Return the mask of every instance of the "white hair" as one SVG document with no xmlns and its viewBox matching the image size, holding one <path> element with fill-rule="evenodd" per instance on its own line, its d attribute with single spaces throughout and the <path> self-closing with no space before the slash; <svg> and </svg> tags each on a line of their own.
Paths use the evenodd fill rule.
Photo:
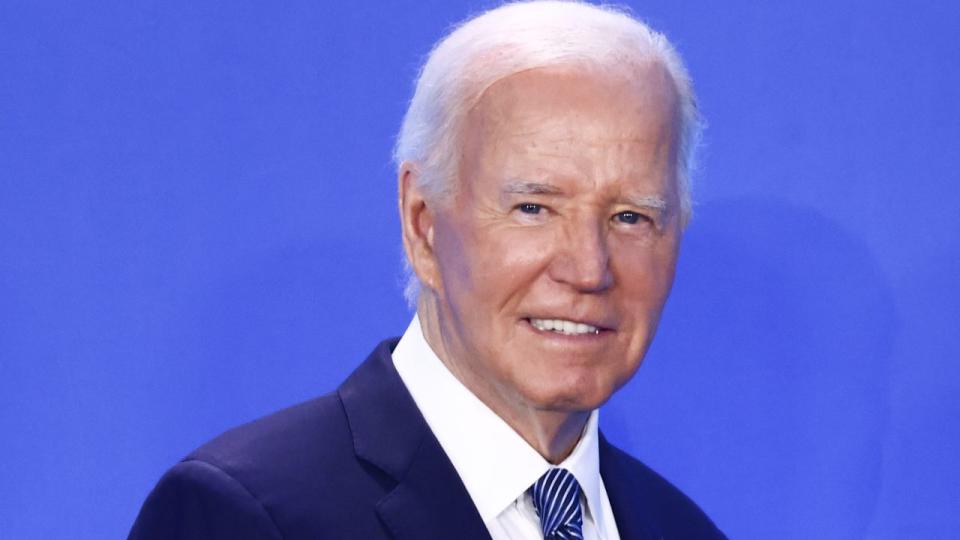
<svg viewBox="0 0 960 540">
<path fill-rule="evenodd" d="M 394 149 L 394 160 L 398 170 L 404 162 L 415 162 L 420 173 L 418 184 L 428 198 L 441 201 L 453 192 L 458 171 L 463 122 L 467 114 L 492 84 L 520 71 L 555 66 L 582 66 L 602 72 L 623 72 L 653 60 L 661 64 L 672 78 L 679 100 L 680 125 L 678 142 L 677 185 L 680 198 L 682 223 L 686 224 L 692 212 L 690 175 L 694 167 L 695 153 L 703 127 L 689 75 L 679 55 L 666 38 L 620 8 L 594 5 L 575 0 L 534 0 L 508 3 L 474 17 L 459 25 L 435 45 L 421 70 Z M 405 295 L 411 306 L 415 305 L 420 285 L 407 260 L 407 281 Z"/>
</svg>

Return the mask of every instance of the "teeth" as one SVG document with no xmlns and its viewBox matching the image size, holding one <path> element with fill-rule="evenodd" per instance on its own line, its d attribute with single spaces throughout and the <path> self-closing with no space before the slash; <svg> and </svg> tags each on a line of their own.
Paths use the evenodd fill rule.
<svg viewBox="0 0 960 540">
<path fill-rule="evenodd" d="M 545 331 L 551 331 L 567 335 L 599 334 L 599 329 L 591 325 L 566 320 L 552 319 L 530 319 L 531 324 L 537 329 Z"/>
</svg>

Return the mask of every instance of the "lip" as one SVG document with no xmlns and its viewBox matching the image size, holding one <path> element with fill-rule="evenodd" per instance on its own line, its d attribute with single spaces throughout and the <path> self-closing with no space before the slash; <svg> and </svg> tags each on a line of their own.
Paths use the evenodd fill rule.
<svg viewBox="0 0 960 540">
<path fill-rule="evenodd" d="M 548 330 L 541 330 L 535 327 L 531 322 L 530 318 L 541 319 L 554 319 L 569 320 L 573 322 L 582 322 L 575 319 L 568 319 L 560 317 L 541 317 L 525 317 L 520 320 L 521 325 L 537 335 L 543 337 L 568 343 L 578 343 L 591 342 L 605 339 L 614 333 L 614 330 L 605 326 L 583 321 L 583 324 L 588 324 L 597 328 L 598 333 L 592 333 L 573 335 L 556 332 Z"/>
<path fill-rule="evenodd" d="M 596 319 L 588 318 L 590 317 L 581 318 L 558 315 L 539 315 L 530 315 L 522 317 L 522 320 L 529 324 L 530 324 L 531 319 L 552 320 L 559 320 L 570 321 L 576 323 L 584 324 L 595 327 L 600 331 L 615 331 L 616 329 L 614 324 Z"/>
</svg>

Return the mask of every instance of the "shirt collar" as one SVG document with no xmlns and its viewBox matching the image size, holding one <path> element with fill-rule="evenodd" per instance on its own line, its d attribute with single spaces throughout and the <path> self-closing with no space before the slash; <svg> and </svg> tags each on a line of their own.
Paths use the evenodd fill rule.
<svg viewBox="0 0 960 540">
<path fill-rule="evenodd" d="M 426 342 L 418 318 L 414 317 L 392 354 L 395 366 L 430 428 L 456 469 L 484 522 L 494 519 L 528 489 L 552 466 L 517 433 L 452 374 Z M 595 517 L 599 511 L 601 487 L 600 481 L 597 426 L 599 413 L 595 410 L 590 415 L 581 438 L 571 454 L 559 466 L 567 469 L 576 477 L 586 497 L 588 510 Z M 598 523 L 603 535 L 603 524 Z"/>
</svg>

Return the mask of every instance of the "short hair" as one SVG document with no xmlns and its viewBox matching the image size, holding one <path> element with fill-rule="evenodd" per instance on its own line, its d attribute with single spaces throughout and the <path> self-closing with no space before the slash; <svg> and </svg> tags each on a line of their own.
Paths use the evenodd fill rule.
<svg viewBox="0 0 960 540">
<path fill-rule="evenodd" d="M 449 196 L 455 188 L 453 179 L 457 177 L 464 120 L 488 88 L 501 79 L 526 70 L 558 66 L 581 66 L 602 72 L 621 72 L 652 60 L 661 64 L 671 77 L 679 101 L 677 184 L 681 206 L 681 221 L 685 226 L 692 213 L 690 175 L 694 168 L 696 151 L 703 127 L 690 77 L 678 53 L 665 37 L 618 7 L 593 5 L 577 0 L 534 0 L 508 3 L 471 18 L 457 26 L 434 46 L 421 69 L 394 148 L 394 161 L 398 170 L 404 161 L 417 163 L 420 174 L 418 184 L 428 198 L 439 201 Z M 419 293 L 420 284 L 408 261 L 405 295 L 412 308 Z"/>
</svg>

